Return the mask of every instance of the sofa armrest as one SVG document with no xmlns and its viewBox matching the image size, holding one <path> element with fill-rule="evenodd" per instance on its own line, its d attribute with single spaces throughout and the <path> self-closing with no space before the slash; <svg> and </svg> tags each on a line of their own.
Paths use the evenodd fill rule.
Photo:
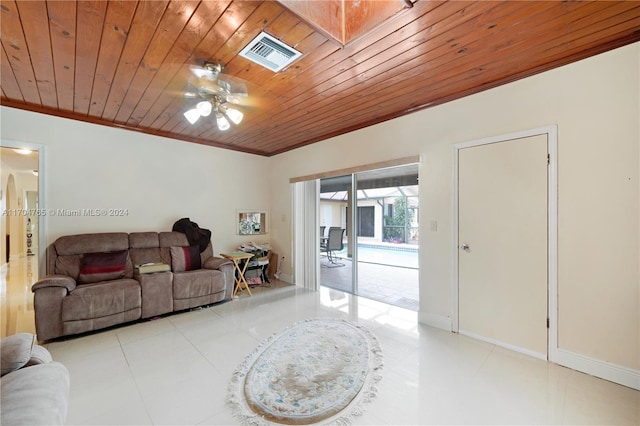
<svg viewBox="0 0 640 426">
<path fill-rule="evenodd" d="M 76 283 L 73 278 L 63 275 L 50 275 L 44 277 L 35 283 L 32 287 L 34 294 L 34 309 L 37 340 L 44 341 L 63 335 L 62 306 L 63 299 L 72 291 L 76 288 Z"/>
<path fill-rule="evenodd" d="M 214 256 L 207 259 L 202 266 L 203 269 L 220 269 L 221 266 L 227 264 L 232 265 L 232 262 L 230 260 L 223 258 Z"/>
<path fill-rule="evenodd" d="M 36 345 L 34 344 L 31 352 L 31 356 L 25 367 L 49 363 L 53 361 L 52 357 L 50 353 L 44 346 Z"/>
<path fill-rule="evenodd" d="M 64 275 L 48 275 L 34 283 L 32 287 L 32 291 L 35 292 L 40 289 L 50 287 L 63 287 L 67 289 L 67 293 L 73 291 L 76 287 L 76 281 L 72 278 L 68 276 Z"/>
<path fill-rule="evenodd" d="M 0 376 L 4 376 L 4 375 L 17 370 L 25 366 L 29 361 L 35 344 L 35 336 L 30 333 L 17 333 L 19 334 L 10 335 L 0 339 L 0 361 L 1 367 Z"/>
<path fill-rule="evenodd" d="M 224 276 L 225 286 L 225 296 L 223 300 L 232 300 L 235 283 L 235 267 L 232 261 L 228 259 L 214 256 L 207 259 L 202 266 L 205 269 L 214 269 L 218 270 L 222 272 Z"/>
</svg>

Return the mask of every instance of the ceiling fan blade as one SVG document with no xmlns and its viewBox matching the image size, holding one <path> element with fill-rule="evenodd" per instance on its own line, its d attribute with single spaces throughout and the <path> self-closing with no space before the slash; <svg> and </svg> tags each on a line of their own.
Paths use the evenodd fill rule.
<svg viewBox="0 0 640 426">
<path fill-rule="evenodd" d="M 269 96 L 262 96 L 252 94 L 245 97 L 236 97 L 232 95 L 227 96 L 227 102 L 232 105 L 235 105 L 241 107 L 246 111 L 257 110 L 270 110 L 278 106 L 280 102 L 273 97 Z"/>
<path fill-rule="evenodd" d="M 194 75 L 199 79 L 207 79 L 211 81 L 215 80 L 219 74 L 219 72 L 202 67 L 196 66 L 190 66 L 189 68 L 193 75 Z"/>
<path fill-rule="evenodd" d="M 239 79 L 232 76 L 220 74 L 217 80 L 219 86 L 223 88 L 227 94 L 231 94 L 238 97 L 245 97 L 249 94 L 246 83 Z"/>
</svg>

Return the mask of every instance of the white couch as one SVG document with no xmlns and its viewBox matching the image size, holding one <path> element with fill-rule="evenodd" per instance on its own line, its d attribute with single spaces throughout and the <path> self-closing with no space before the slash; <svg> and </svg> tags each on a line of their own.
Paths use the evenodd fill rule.
<svg viewBox="0 0 640 426">
<path fill-rule="evenodd" d="M 53 361 L 51 356 L 47 349 L 36 344 L 35 335 L 27 333 L 20 333 L 0 339 L 0 361 L 1 365 L 0 390 L 0 424 L 16 426 L 23 425 L 61 425 L 65 423 L 68 403 L 70 383 L 68 370 L 63 364 Z"/>
</svg>

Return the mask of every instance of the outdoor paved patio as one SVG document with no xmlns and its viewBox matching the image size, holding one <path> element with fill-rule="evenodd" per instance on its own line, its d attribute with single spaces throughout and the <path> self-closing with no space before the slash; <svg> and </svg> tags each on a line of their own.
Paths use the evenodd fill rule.
<svg viewBox="0 0 640 426">
<path fill-rule="evenodd" d="M 419 310 L 419 271 L 418 267 L 396 266 L 377 263 L 358 261 L 358 287 L 356 291 L 357 295 L 381 302 L 415 311 Z M 321 285 L 330 288 L 347 292 L 351 292 L 352 274 L 352 260 L 346 257 L 339 258 L 337 262 L 345 266 L 337 266 L 330 264 L 326 256 L 321 256 Z"/>
</svg>

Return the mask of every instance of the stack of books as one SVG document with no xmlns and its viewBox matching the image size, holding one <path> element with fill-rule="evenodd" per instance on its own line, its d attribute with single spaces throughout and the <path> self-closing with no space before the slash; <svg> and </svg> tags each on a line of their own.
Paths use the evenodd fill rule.
<svg viewBox="0 0 640 426">
<path fill-rule="evenodd" d="M 169 271 L 171 270 L 170 265 L 163 263 L 155 263 L 149 262 L 151 263 L 147 263 L 135 265 L 135 269 L 137 273 L 142 274 L 147 274 L 152 273 Z"/>
</svg>

